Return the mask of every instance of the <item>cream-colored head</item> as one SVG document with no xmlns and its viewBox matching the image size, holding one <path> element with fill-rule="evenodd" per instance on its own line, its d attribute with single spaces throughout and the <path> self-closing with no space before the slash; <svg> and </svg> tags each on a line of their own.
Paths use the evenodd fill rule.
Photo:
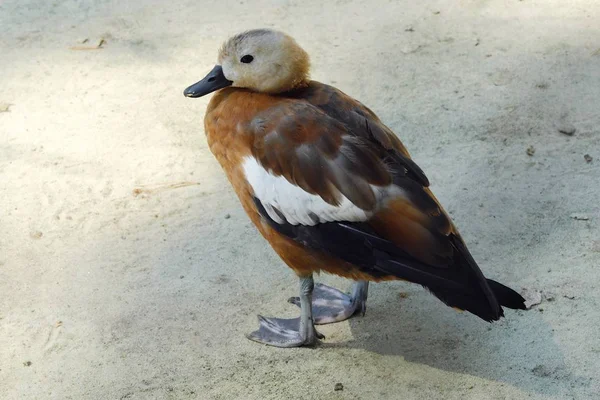
<svg viewBox="0 0 600 400">
<path fill-rule="evenodd" d="M 246 88 L 259 92 L 272 93 L 279 93 L 307 84 L 309 68 L 309 56 L 297 43 L 294 39 L 282 32 L 266 29 L 258 29 L 244 32 L 234 36 L 224 43 L 220 50 L 218 59 L 226 79 L 232 82 L 232 86 Z"/>
</svg>

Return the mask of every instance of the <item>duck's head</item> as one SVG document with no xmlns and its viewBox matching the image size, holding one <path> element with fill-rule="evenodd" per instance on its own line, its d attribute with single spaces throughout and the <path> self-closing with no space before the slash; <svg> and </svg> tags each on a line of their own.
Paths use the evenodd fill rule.
<svg viewBox="0 0 600 400">
<path fill-rule="evenodd" d="M 219 52 L 218 63 L 208 75 L 200 81 L 185 89 L 184 95 L 188 97 L 199 97 L 228 86 L 246 88 L 254 91 L 273 94 L 287 91 L 305 85 L 308 79 L 309 63 L 308 54 L 298 45 L 294 39 L 282 32 L 266 29 L 258 29 L 244 32 L 234 36 L 224 43 Z"/>
</svg>

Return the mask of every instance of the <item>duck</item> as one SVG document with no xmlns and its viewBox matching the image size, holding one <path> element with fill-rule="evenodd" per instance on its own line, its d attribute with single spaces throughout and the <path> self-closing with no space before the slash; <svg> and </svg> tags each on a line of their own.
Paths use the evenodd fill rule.
<svg viewBox="0 0 600 400">
<path fill-rule="evenodd" d="M 186 97 L 197 98 L 213 93 L 206 110 L 203 126 L 209 147 L 221 166 L 251 221 L 277 254 L 298 277 L 300 294 L 287 300 L 301 309 L 299 318 L 268 318 L 258 315 L 259 328 L 246 336 L 256 342 L 283 348 L 317 345 L 324 337 L 314 325 L 334 323 L 365 314 L 370 282 L 401 280 L 421 285 L 447 305 L 458 310 L 465 310 L 488 322 L 504 317 L 504 308 L 525 309 L 524 298 L 511 288 L 485 277 L 448 214 L 430 190 L 430 182 L 395 133 L 381 121 L 372 110 L 335 87 L 309 79 L 310 59 L 306 51 L 288 34 L 272 29 L 254 29 L 237 34 L 225 41 L 218 53 L 218 63 L 204 78 L 183 90 Z M 315 282 L 312 275 L 323 272 L 355 280 L 349 293 Z"/>
</svg>

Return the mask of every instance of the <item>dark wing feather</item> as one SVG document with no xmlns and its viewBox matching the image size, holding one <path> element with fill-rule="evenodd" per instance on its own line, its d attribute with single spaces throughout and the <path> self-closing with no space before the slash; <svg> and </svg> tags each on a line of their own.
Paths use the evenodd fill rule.
<svg viewBox="0 0 600 400">
<path fill-rule="evenodd" d="M 361 103 L 333 87 L 317 82 L 312 82 L 308 86 L 289 93 L 290 97 L 308 102 L 330 117 L 342 123 L 348 132 L 357 137 L 377 145 L 381 158 L 392 160 L 396 165 L 406 169 L 406 173 L 424 186 L 429 186 L 429 181 L 419 166 L 411 160 L 408 151 L 397 137 L 386 125 L 381 122 L 375 113 Z"/>
</svg>

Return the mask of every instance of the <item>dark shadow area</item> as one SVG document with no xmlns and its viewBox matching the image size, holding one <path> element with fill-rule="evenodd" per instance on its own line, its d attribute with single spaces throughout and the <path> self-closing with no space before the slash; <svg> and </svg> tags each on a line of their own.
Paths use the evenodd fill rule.
<svg viewBox="0 0 600 400">
<path fill-rule="evenodd" d="M 356 340 L 338 346 L 363 349 L 384 355 L 401 356 L 407 361 L 449 371 L 467 374 L 512 385 L 525 391 L 549 395 L 568 394 L 572 386 L 585 387 L 589 386 L 591 378 L 573 373 L 565 360 L 563 350 L 556 342 L 552 327 L 544 321 L 543 314 L 536 309 L 525 311 L 506 311 L 506 318 L 490 325 L 467 313 L 457 314 L 425 291 L 410 287 L 406 298 L 401 298 L 397 295 L 405 288 L 397 284 L 379 284 L 373 286 L 371 302 L 365 318 L 354 318 L 349 321 L 351 331 Z"/>
</svg>

